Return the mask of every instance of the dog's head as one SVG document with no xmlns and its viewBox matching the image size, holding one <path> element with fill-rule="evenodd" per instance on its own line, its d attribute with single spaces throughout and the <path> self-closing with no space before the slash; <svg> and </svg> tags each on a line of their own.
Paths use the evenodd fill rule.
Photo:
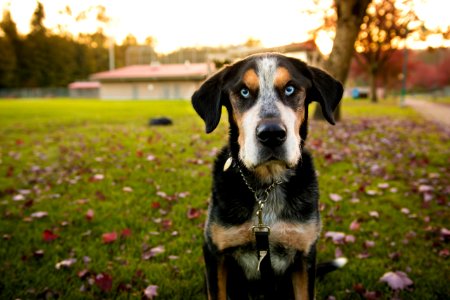
<svg viewBox="0 0 450 300">
<path fill-rule="evenodd" d="M 194 108 L 206 124 L 206 132 L 210 133 L 215 129 L 220 121 L 222 106 L 226 107 L 228 111 L 231 131 L 230 147 L 235 148 L 239 159 L 247 169 L 253 171 L 263 179 L 272 179 L 286 170 L 295 167 L 301 158 L 302 143 L 306 139 L 307 131 L 308 105 L 312 100 L 320 103 L 324 117 L 332 124 L 334 124 L 333 112 L 341 99 L 343 91 L 342 84 L 322 70 L 308 66 L 304 62 L 278 54 L 271 53 L 251 56 L 224 68 L 208 79 L 201 86 L 192 96 L 192 103 Z"/>
</svg>

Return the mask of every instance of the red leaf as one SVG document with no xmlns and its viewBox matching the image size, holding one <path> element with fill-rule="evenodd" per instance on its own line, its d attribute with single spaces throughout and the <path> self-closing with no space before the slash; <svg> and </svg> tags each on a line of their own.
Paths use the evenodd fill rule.
<svg viewBox="0 0 450 300">
<path fill-rule="evenodd" d="M 96 192 L 95 194 L 98 200 L 103 201 L 107 198 L 106 197 L 101 191 L 96 191 Z"/>
<path fill-rule="evenodd" d="M 95 283 L 103 292 L 107 292 L 111 290 L 112 288 L 112 277 L 109 275 L 105 273 L 99 273 L 95 278 Z"/>
<path fill-rule="evenodd" d="M 94 210 L 90 209 L 86 212 L 85 218 L 89 221 L 91 221 L 93 219 L 94 215 Z"/>
<path fill-rule="evenodd" d="M 162 205 L 158 202 L 152 202 L 151 207 L 154 209 L 159 209 L 161 206 Z"/>
<path fill-rule="evenodd" d="M 109 233 L 105 233 L 102 235 L 102 239 L 104 244 L 108 244 L 112 243 L 117 240 L 117 233 L 115 232 L 111 232 Z"/>
<path fill-rule="evenodd" d="M 360 222 L 359 224 L 358 220 L 354 220 L 350 225 L 349 229 L 353 231 L 358 231 L 360 228 Z"/>
<path fill-rule="evenodd" d="M 58 238 L 59 237 L 58 235 L 53 233 L 53 231 L 49 230 L 44 230 L 42 237 L 45 242 L 50 242 Z"/>
<path fill-rule="evenodd" d="M 126 238 L 127 237 L 131 236 L 132 232 L 131 229 L 127 228 L 126 228 L 122 230 L 121 236 Z"/>
<path fill-rule="evenodd" d="M 165 219 L 161 221 L 162 229 L 164 230 L 168 230 L 172 225 L 172 220 L 168 219 Z"/>
<path fill-rule="evenodd" d="M 195 219 L 200 217 L 201 215 L 201 211 L 199 209 L 193 208 L 189 208 L 187 212 L 187 218 L 191 220 L 191 219 Z"/>
</svg>

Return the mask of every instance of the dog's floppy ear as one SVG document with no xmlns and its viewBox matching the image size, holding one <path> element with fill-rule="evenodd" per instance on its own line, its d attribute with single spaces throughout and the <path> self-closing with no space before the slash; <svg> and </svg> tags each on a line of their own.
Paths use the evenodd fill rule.
<svg viewBox="0 0 450 300">
<path fill-rule="evenodd" d="M 223 88 L 223 79 L 228 69 L 228 66 L 211 77 L 203 83 L 200 87 L 193 95 L 191 99 L 193 107 L 198 114 L 205 122 L 206 133 L 212 132 L 217 126 L 220 120 L 222 108 Z"/>
<path fill-rule="evenodd" d="M 310 91 L 313 94 L 309 95 L 310 100 L 319 102 L 322 109 L 322 112 L 326 120 L 330 123 L 334 125 L 335 121 L 333 115 L 335 109 L 342 98 L 343 92 L 343 88 L 342 84 L 326 72 L 320 69 L 313 67 L 309 66 L 312 76 L 312 81 L 313 85 Z"/>
</svg>

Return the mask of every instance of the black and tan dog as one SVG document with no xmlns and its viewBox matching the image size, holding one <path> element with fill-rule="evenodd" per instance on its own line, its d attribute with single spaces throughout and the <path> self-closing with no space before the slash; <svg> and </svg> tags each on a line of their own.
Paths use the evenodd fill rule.
<svg viewBox="0 0 450 300">
<path fill-rule="evenodd" d="M 205 122 L 207 134 L 211 132 L 218 126 L 223 106 L 227 108 L 229 120 L 229 141 L 216 160 L 213 172 L 212 196 L 205 228 L 204 256 L 206 265 L 208 299 L 313 299 L 316 273 L 316 242 L 321 230 L 321 224 L 318 207 L 318 185 L 311 157 L 303 147 L 307 134 L 308 106 L 311 101 L 319 101 L 324 117 L 334 125 L 333 112 L 341 99 L 343 91 L 342 84 L 320 69 L 308 66 L 304 62 L 278 54 L 268 53 L 251 56 L 224 68 L 207 80 L 192 96 L 193 107 Z"/>
</svg>

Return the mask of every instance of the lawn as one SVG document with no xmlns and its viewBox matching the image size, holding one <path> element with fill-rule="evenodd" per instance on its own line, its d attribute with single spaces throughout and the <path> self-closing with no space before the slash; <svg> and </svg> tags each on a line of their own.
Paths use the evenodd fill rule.
<svg viewBox="0 0 450 300">
<path fill-rule="evenodd" d="M 227 129 L 225 121 L 210 135 L 204 134 L 202 122 L 195 114 L 188 101 L 106 102 L 91 100 L 0 100 L 0 299 L 111 299 L 155 298 L 160 299 L 203 299 L 202 227 L 205 217 L 211 180 L 209 175 L 215 154 L 226 141 Z M 343 106 L 344 120 L 333 127 L 321 122 L 311 122 L 307 146 L 314 155 L 319 176 L 323 230 L 319 244 L 319 262 L 343 255 L 351 259 L 344 269 L 331 274 L 317 284 L 317 299 L 388 299 L 395 297 L 406 299 L 443 299 L 450 295 L 449 246 L 450 136 L 422 119 L 408 108 L 400 108 L 392 102 L 376 104 L 346 100 Z M 148 127 L 148 119 L 157 116 L 167 116 L 173 119 L 175 125 L 166 127 Z M 402 289 L 393 289 L 379 278 L 388 272 L 405 272 L 389 274 Z"/>
</svg>

